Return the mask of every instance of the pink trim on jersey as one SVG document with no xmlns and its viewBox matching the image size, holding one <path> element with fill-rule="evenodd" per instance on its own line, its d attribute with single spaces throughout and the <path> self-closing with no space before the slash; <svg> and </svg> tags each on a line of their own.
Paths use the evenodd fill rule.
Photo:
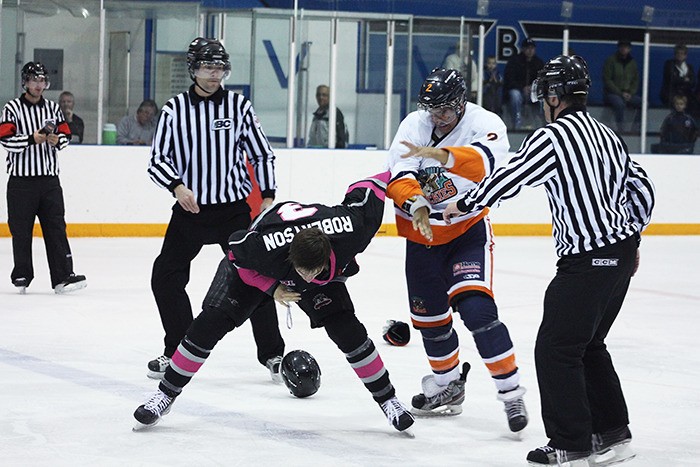
<svg viewBox="0 0 700 467">
<path fill-rule="evenodd" d="M 354 369 L 359 378 L 366 378 L 376 374 L 380 372 L 384 369 L 384 365 L 378 353 L 376 357 L 373 361 L 366 365 L 361 367 L 355 368 Z"/>
<path fill-rule="evenodd" d="M 363 180 L 353 184 L 348 187 L 347 193 L 357 188 L 368 188 L 373 191 L 376 197 L 381 200 L 385 200 L 386 195 L 385 190 L 383 190 L 369 180 Z M 385 172 L 369 178 L 373 178 L 385 183 L 388 183 L 390 176 L 390 172 Z"/>
<path fill-rule="evenodd" d="M 200 363 L 190 360 L 177 350 L 172 357 L 173 364 L 179 368 L 188 372 L 194 373 L 198 371 L 203 364 L 203 362 Z"/>
<path fill-rule="evenodd" d="M 237 270 L 240 277 L 246 284 L 257 288 L 266 293 L 273 285 L 277 283 L 275 279 L 262 275 L 255 271 L 251 269 L 242 268 L 238 268 Z"/>
<path fill-rule="evenodd" d="M 330 259 L 330 272 L 329 279 L 324 281 L 320 281 L 315 279 L 316 278 L 312 279 L 311 283 L 320 284 L 320 285 L 324 285 L 331 281 L 335 276 L 336 271 L 335 267 L 336 263 L 336 259 L 335 254 L 333 250 L 331 250 Z"/>
</svg>

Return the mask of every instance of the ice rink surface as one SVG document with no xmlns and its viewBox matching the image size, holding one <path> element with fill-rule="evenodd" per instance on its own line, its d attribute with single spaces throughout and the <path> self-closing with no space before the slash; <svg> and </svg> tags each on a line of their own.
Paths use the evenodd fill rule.
<svg viewBox="0 0 700 467">
<path fill-rule="evenodd" d="M 162 329 L 149 286 L 151 265 L 160 248 L 161 239 L 71 239 L 76 271 L 88 277 L 88 288 L 71 295 L 56 296 L 50 288 L 42 240 L 35 239 L 34 265 L 37 276 L 25 296 L 19 295 L 9 281 L 12 259 L 10 238 L 0 240 L 0 466 L 512 466 L 525 465 L 526 452 L 545 443 L 533 358 L 534 340 L 540 319 L 543 293 L 555 270 L 552 238 L 502 237 L 496 239 L 495 291 L 501 319 L 508 326 L 515 345 L 531 421 L 520 437 L 509 434 L 501 403 L 464 325 L 454 316 L 461 343 L 461 358 L 472 363 L 463 414 L 453 417 L 416 421 L 413 440 L 395 432 L 323 330 L 311 330 L 304 313 L 293 307 L 293 328 L 286 329 L 284 309 L 278 309 L 287 350 L 302 348 L 314 355 L 322 369 L 321 391 L 307 399 L 294 399 L 283 386 L 273 384 L 266 369 L 257 363 L 249 323 L 227 335 L 175 403 L 170 414 L 149 431 L 132 432 L 133 412 L 156 388 L 158 383 L 146 378 L 146 362 L 162 352 Z M 700 466 L 700 366 L 698 362 L 700 322 L 700 237 L 645 236 L 642 245 L 642 264 L 607 342 L 627 396 L 637 458 L 626 466 Z M 390 347 L 381 340 L 381 329 L 387 318 L 409 321 L 403 274 L 403 240 L 380 236 L 359 258 L 361 273 L 348 281 L 358 314 L 378 348 L 400 397 L 407 405 L 420 388 L 420 379 L 429 369 L 417 331 L 412 331 L 412 342 L 404 348 Z M 197 311 L 222 253 L 214 246 L 205 248 L 194 263 L 188 292 Z"/>
</svg>

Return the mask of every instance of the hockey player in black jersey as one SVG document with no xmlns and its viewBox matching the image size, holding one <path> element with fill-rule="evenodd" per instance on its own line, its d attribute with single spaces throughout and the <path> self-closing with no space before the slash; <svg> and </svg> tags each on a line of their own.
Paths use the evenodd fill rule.
<svg viewBox="0 0 700 467">
<path fill-rule="evenodd" d="M 401 432 L 413 425 L 414 419 L 408 410 L 397 398 L 387 370 L 365 328 L 355 315 L 353 305 L 344 280 L 360 271 L 354 256 L 364 251 L 380 227 L 383 215 L 385 194 L 389 173 L 385 172 L 350 185 L 342 204 L 330 207 L 321 204 L 277 203 L 258 216 L 248 231 L 238 231 L 230 236 L 228 258 L 222 260 L 203 303 L 202 311 L 191 325 L 172 358 L 157 392 L 134 412 L 136 430 L 154 425 L 169 411 L 174 400 L 206 360 L 218 341 L 235 328 L 241 326 L 263 302 L 275 300 L 284 304 L 295 302 L 309 316 L 312 328 L 323 327 L 330 338 L 344 354 L 348 362 L 381 408 L 392 426 Z"/>
</svg>

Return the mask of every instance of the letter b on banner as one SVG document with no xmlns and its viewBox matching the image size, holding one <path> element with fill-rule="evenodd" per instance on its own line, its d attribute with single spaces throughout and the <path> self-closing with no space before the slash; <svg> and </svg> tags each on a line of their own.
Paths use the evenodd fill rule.
<svg viewBox="0 0 700 467">
<path fill-rule="evenodd" d="M 497 60 L 500 62 L 507 61 L 512 57 L 518 54 L 519 51 L 517 45 L 518 36 L 516 30 L 510 27 L 497 27 Z"/>
</svg>

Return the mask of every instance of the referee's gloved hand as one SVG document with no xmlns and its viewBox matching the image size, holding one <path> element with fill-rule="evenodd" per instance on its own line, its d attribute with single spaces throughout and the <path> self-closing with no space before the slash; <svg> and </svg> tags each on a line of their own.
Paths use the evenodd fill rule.
<svg viewBox="0 0 700 467">
<path fill-rule="evenodd" d="M 197 203 L 193 192 L 184 185 L 180 184 L 174 189 L 174 193 L 179 203 L 184 210 L 193 213 L 199 213 L 200 209 Z"/>
</svg>

